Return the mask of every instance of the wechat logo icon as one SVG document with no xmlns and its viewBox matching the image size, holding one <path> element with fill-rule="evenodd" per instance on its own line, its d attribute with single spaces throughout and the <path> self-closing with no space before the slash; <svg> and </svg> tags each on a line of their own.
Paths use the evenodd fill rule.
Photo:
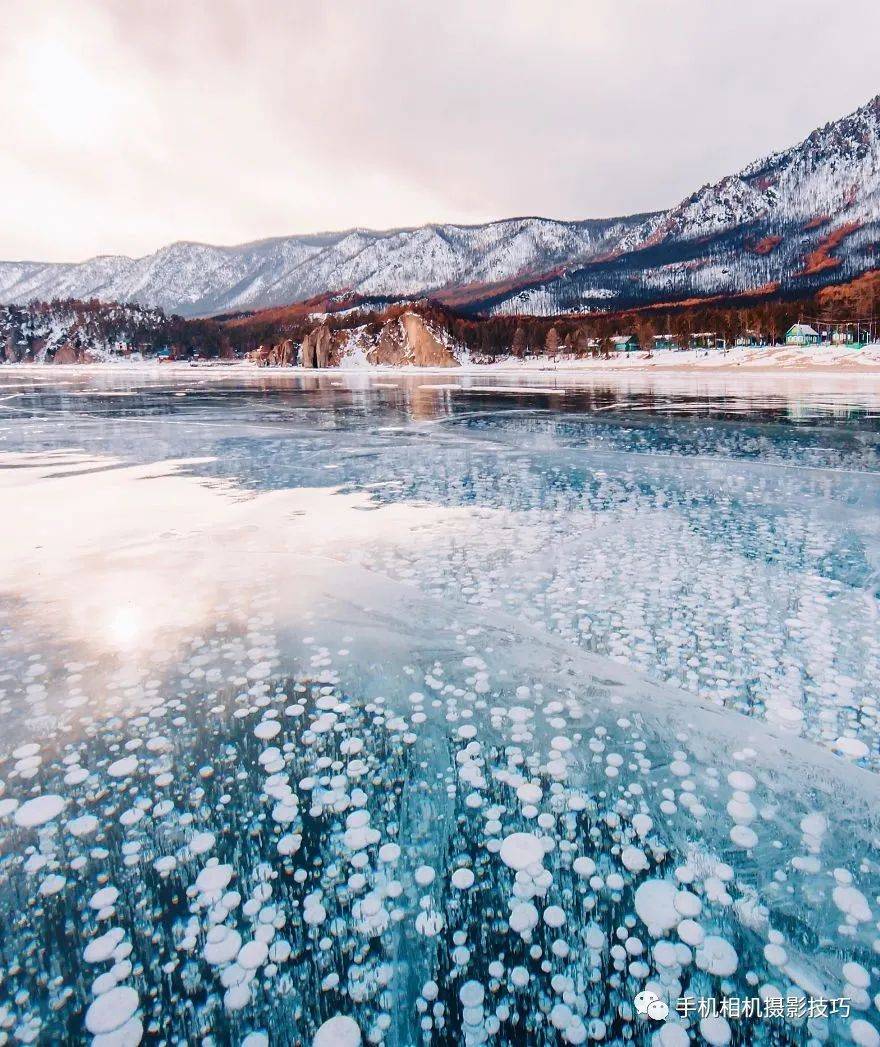
<svg viewBox="0 0 880 1047">
<path fill-rule="evenodd" d="M 650 1018 L 656 1021 L 663 1021 L 668 1017 L 669 1011 L 669 1007 L 655 992 L 648 990 L 644 990 L 635 996 L 634 1003 L 637 1012 L 641 1015 L 646 1015 Z"/>
</svg>

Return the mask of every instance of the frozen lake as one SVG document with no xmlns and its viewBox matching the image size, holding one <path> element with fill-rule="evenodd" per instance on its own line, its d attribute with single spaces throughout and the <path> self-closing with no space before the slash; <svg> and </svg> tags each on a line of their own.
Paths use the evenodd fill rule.
<svg viewBox="0 0 880 1047">
<path fill-rule="evenodd" d="M 880 1043 L 880 384 L 849 379 L 609 378 L 554 374 L 280 373 L 161 368 L 0 370 L 0 1043 L 390 1045 L 622 1043 Z M 671 1008 L 665 1020 L 636 1012 L 634 998 L 647 990 Z"/>
</svg>

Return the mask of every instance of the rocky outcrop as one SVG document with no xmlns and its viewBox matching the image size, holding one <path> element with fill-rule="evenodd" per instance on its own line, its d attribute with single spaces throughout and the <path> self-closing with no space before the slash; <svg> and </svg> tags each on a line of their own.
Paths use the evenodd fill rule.
<svg viewBox="0 0 880 1047">
<path fill-rule="evenodd" d="M 358 359 L 367 365 L 438 367 L 455 366 L 459 365 L 450 340 L 427 323 L 423 317 L 414 312 L 407 312 L 380 325 L 369 325 L 353 330 L 332 331 L 328 325 L 322 324 L 304 336 L 301 348 L 300 363 L 304 368 L 322 368 L 338 366 L 347 360 Z"/>
<path fill-rule="evenodd" d="M 256 350 L 248 354 L 248 359 L 260 366 L 294 366 L 297 362 L 297 348 L 291 339 L 287 339 L 275 345 L 262 345 Z"/>
<path fill-rule="evenodd" d="M 375 363 L 401 366 L 410 365 L 422 367 L 443 367 L 458 366 L 458 362 L 450 344 L 417 313 L 407 312 L 396 320 L 389 320 L 383 326 L 376 348 Z"/>
<path fill-rule="evenodd" d="M 18 362 L 22 355 L 19 348 L 15 334 L 10 330 L 3 339 L 4 359 L 8 362 Z"/>
<path fill-rule="evenodd" d="M 287 339 L 276 346 L 274 351 L 275 363 L 279 366 L 292 366 L 296 364 L 297 360 L 297 348 L 291 340 Z"/>
<path fill-rule="evenodd" d="M 301 350 L 301 366 L 311 368 L 333 367 L 357 362 L 367 365 L 437 367 L 451 367 L 459 364 L 452 341 L 444 331 L 437 329 L 416 312 L 406 312 L 381 324 L 368 325 L 350 330 L 331 331 L 327 325 L 318 326 L 304 338 Z"/>
<path fill-rule="evenodd" d="M 52 360 L 56 364 L 76 364 L 82 362 L 81 357 L 76 348 L 69 343 L 65 343 L 57 349 Z"/>
<path fill-rule="evenodd" d="M 300 363 L 304 368 L 325 368 L 337 365 L 339 361 L 338 340 L 326 324 L 321 324 L 304 337 L 301 348 Z"/>
<path fill-rule="evenodd" d="M 103 357 L 91 351 L 86 347 L 69 342 L 65 342 L 56 349 L 50 359 L 52 363 L 64 365 L 75 364 L 86 364 L 102 362 Z"/>
<path fill-rule="evenodd" d="M 445 332 L 439 332 L 432 327 L 418 313 L 405 313 L 400 319 L 413 355 L 413 362 L 416 366 L 435 367 L 458 366 L 459 362 L 454 353 L 452 343 Z"/>
</svg>

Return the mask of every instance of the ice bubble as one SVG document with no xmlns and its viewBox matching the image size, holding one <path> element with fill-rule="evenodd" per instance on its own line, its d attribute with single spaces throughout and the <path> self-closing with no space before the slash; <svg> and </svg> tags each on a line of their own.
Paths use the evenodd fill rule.
<svg viewBox="0 0 880 1047">
<path fill-rule="evenodd" d="M 812 837 L 821 837 L 827 830 L 828 825 L 826 817 L 819 812 L 814 812 L 803 817 L 800 822 L 800 827 L 803 834 Z"/>
<path fill-rule="evenodd" d="M 641 849 L 633 846 L 628 846 L 622 851 L 621 860 L 626 869 L 631 872 L 637 872 L 647 870 L 649 865 L 646 855 Z"/>
<path fill-rule="evenodd" d="M 352 1018 L 342 1015 L 335 1015 L 323 1023 L 317 1031 L 312 1042 L 312 1047 L 360 1047 L 362 1041 L 360 1028 Z"/>
<path fill-rule="evenodd" d="M 543 918 L 545 923 L 552 928 L 558 928 L 564 925 L 566 921 L 566 916 L 564 910 L 558 906 L 550 906 L 544 910 Z"/>
<path fill-rule="evenodd" d="M 235 961 L 246 970 L 254 970 L 261 966 L 266 960 L 268 956 L 268 946 L 265 942 L 258 940 L 251 940 L 240 947 Z"/>
<path fill-rule="evenodd" d="M 727 1020 L 723 1016 L 717 1015 L 704 1018 L 699 1023 L 700 1032 L 704 1040 L 713 1047 L 725 1047 L 731 1041 L 731 1028 Z"/>
<path fill-rule="evenodd" d="M 0 799 L 0 817 L 6 817 L 13 813 L 18 806 L 19 802 L 17 799 L 11 798 L 6 798 L 4 799 Z"/>
<path fill-rule="evenodd" d="M 640 839 L 644 839 L 652 829 L 653 825 L 653 820 L 646 814 L 638 813 L 632 819 L 632 825 Z"/>
<path fill-rule="evenodd" d="M 591 858 L 584 856 L 580 856 L 574 860 L 572 867 L 574 872 L 581 878 L 587 879 L 593 876 L 596 871 L 596 864 Z"/>
<path fill-rule="evenodd" d="M 284 856 L 291 856 L 297 853 L 300 848 L 302 841 L 302 835 L 298 834 L 287 834 L 283 836 L 278 840 L 277 847 L 278 853 Z"/>
<path fill-rule="evenodd" d="M 476 1008 L 482 1005 L 485 995 L 485 991 L 481 983 L 475 980 L 471 980 L 464 983 L 459 991 L 459 998 L 462 1004 L 466 1008 Z"/>
<path fill-rule="evenodd" d="M 289 942 L 281 939 L 279 939 L 270 946 L 269 953 L 269 958 L 272 963 L 283 963 L 289 958 L 292 952 L 292 948 Z"/>
<path fill-rule="evenodd" d="M 861 923 L 869 921 L 872 917 L 872 912 L 864 895 L 856 887 L 839 885 L 832 892 L 833 901 L 840 911 L 855 923 Z"/>
<path fill-rule="evenodd" d="M 434 911 L 421 911 L 416 918 L 415 925 L 418 932 L 428 937 L 434 937 L 443 929 L 444 923 L 442 915 L 438 912 Z"/>
<path fill-rule="evenodd" d="M 214 834 L 210 832 L 198 832 L 193 835 L 189 842 L 189 849 L 192 854 L 197 855 L 205 853 L 213 848 L 217 839 Z"/>
<path fill-rule="evenodd" d="M 860 759 L 868 756 L 870 751 L 868 746 L 862 741 L 858 739 L 849 737 L 839 737 L 834 744 L 835 749 L 846 757 L 852 759 Z"/>
<path fill-rule="evenodd" d="M 667 1020 L 656 1034 L 656 1041 L 659 1047 L 690 1047 L 691 1041 L 687 1031 L 680 1025 Z"/>
<path fill-rule="evenodd" d="M 96 1035 L 91 1042 L 91 1047 L 136 1047 L 141 1042 L 143 1035 L 143 1025 L 139 1018 L 134 1017 L 112 1032 Z"/>
<path fill-rule="evenodd" d="M 753 791 L 757 783 L 752 775 L 743 771 L 738 770 L 730 773 L 727 778 L 729 785 L 735 790 L 746 792 Z"/>
<path fill-rule="evenodd" d="M 473 872 L 468 868 L 459 868 L 454 871 L 451 878 L 451 882 L 456 888 L 464 890 L 468 889 L 473 885 L 475 878 Z"/>
<path fill-rule="evenodd" d="M 41 882 L 39 890 L 42 896 L 50 896 L 59 893 L 63 888 L 67 882 L 65 877 L 57 874 L 50 874 Z"/>
<path fill-rule="evenodd" d="M 268 740 L 276 736 L 281 731 L 281 726 L 279 722 L 273 719 L 267 719 L 260 722 L 254 729 L 254 735 L 262 740 Z"/>
<path fill-rule="evenodd" d="M 738 956 L 732 945 L 723 938 L 710 935 L 705 938 L 702 945 L 698 947 L 695 956 L 695 960 L 697 967 L 706 972 L 720 977 L 727 977 L 733 974 L 738 966 Z"/>
<path fill-rule="evenodd" d="M 238 954 L 241 948 L 241 936 L 237 931 L 222 925 L 216 925 L 209 930 L 203 952 L 203 956 L 207 963 L 214 966 L 231 962 Z"/>
<path fill-rule="evenodd" d="M 848 962 L 843 965 L 842 970 L 843 975 L 848 983 L 853 986 L 860 989 L 867 989 L 870 983 L 870 977 L 869 973 L 862 965 L 855 962 Z"/>
<path fill-rule="evenodd" d="M 124 937 L 124 932 L 119 928 L 113 928 L 103 935 L 96 938 L 87 944 L 83 952 L 83 960 L 88 963 L 97 963 L 102 962 L 110 958 Z"/>
<path fill-rule="evenodd" d="M 675 906 L 676 888 L 672 882 L 658 879 L 650 879 L 641 884 L 635 893 L 634 902 L 636 913 L 647 926 L 654 937 L 658 937 L 678 924 L 681 917 Z"/>
<path fill-rule="evenodd" d="M 246 1035 L 241 1042 L 241 1047 L 269 1047 L 270 1043 L 268 1035 L 263 1032 L 253 1032 Z"/>
<path fill-rule="evenodd" d="M 231 986 L 224 995 L 224 1006 L 227 1010 L 232 1011 L 240 1010 L 250 1002 L 251 998 L 251 993 L 250 989 L 246 983 L 242 982 Z"/>
<path fill-rule="evenodd" d="M 23 827 L 36 827 L 44 824 L 54 819 L 61 813 L 65 806 L 65 799 L 55 794 L 45 794 L 26 801 L 15 810 L 14 819 L 16 825 Z"/>
<path fill-rule="evenodd" d="M 139 1005 L 139 995 L 133 988 L 126 986 L 118 986 L 96 998 L 85 1013 L 85 1027 L 94 1035 L 109 1033 L 124 1025 L 135 1013 Z"/>
<path fill-rule="evenodd" d="M 536 804 L 542 799 L 543 793 L 541 788 L 537 785 L 530 783 L 526 783 L 518 787 L 517 792 L 517 796 L 520 801 L 525 804 Z"/>
<path fill-rule="evenodd" d="M 278 803 L 274 805 L 272 812 L 272 817 L 275 822 L 281 825 L 287 825 L 295 821 L 299 815 L 299 809 L 296 803 Z"/>
<path fill-rule="evenodd" d="M 740 824 L 734 826 L 730 831 L 729 835 L 732 842 L 742 849 L 748 850 L 754 848 L 758 842 L 758 836 L 749 826 Z"/>
<path fill-rule="evenodd" d="M 677 966 L 678 961 L 676 948 L 673 943 L 667 940 L 662 940 L 653 947 L 653 955 L 655 962 L 659 968 L 665 967 L 670 968 Z"/>
<path fill-rule="evenodd" d="M 138 766 L 138 760 L 136 756 L 132 755 L 115 761 L 108 766 L 108 774 L 113 777 L 124 777 L 129 776 L 137 770 Z"/>
<path fill-rule="evenodd" d="M 368 825 L 358 825 L 358 826 L 347 828 L 343 838 L 346 847 L 353 851 L 359 851 L 377 843 L 381 837 L 380 831 L 372 828 Z"/>
<path fill-rule="evenodd" d="M 310 926 L 320 926 L 326 919 L 327 914 L 326 909 L 320 902 L 315 901 L 309 904 L 304 907 L 303 918 L 304 922 Z"/>
<path fill-rule="evenodd" d="M 381 896 L 374 891 L 353 905 L 352 912 L 358 931 L 370 937 L 375 937 L 383 933 L 389 924 L 389 915 L 383 905 Z"/>
<path fill-rule="evenodd" d="M 545 851 L 541 839 L 530 833 L 517 832 L 509 835 L 502 842 L 499 855 L 506 866 L 518 871 L 527 869 L 531 865 L 540 864 L 544 856 Z"/>
<path fill-rule="evenodd" d="M 861 1047 L 880 1047 L 880 1034 L 874 1026 L 866 1020 L 857 1018 L 850 1023 L 849 1031 L 853 1042 Z"/>
<path fill-rule="evenodd" d="M 86 814 L 68 821 L 66 828 L 71 835 L 78 837 L 89 835 L 95 832 L 99 825 L 99 821 L 95 816 Z"/>
<path fill-rule="evenodd" d="M 512 908 L 509 920 L 509 927 L 515 932 L 521 934 L 525 934 L 532 930 L 537 924 L 539 920 L 539 915 L 535 906 L 528 902 L 517 902 Z"/>
<path fill-rule="evenodd" d="M 417 885 L 424 887 L 428 886 L 434 881 L 436 874 L 434 869 L 426 865 L 422 865 L 415 870 L 414 878 Z"/>
<path fill-rule="evenodd" d="M 118 889 L 112 886 L 107 886 L 93 893 L 88 905 L 93 909 L 100 910 L 107 906 L 112 906 L 116 901 L 119 895 Z"/>
<path fill-rule="evenodd" d="M 699 915 L 702 909 L 702 904 L 698 896 L 689 891 L 681 890 L 676 893 L 674 901 L 676 910 L 684 917 L 692 918 Z"/>
<path fill-rule="evenodd" d="M 100 975 L 92 982 L 92 992 L 95 997 L 108 991 L 119 983 L 120 979 L 116 977 L 112 970 Z"/>
<path fill-rule="evenodd" d="M 231 865 L 223 864 L 207 865 L 198 875 L 195 882 L 196 889 L 203 893 L 214 893 L 224 890 L 231 881 L 233 874 L 233 869 Z"/>
</svg>

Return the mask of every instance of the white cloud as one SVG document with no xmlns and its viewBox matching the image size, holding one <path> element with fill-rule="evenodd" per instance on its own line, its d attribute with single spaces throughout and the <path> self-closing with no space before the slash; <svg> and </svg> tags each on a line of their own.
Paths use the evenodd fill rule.
<svg viewBox="0 0 880 1047">
<path fill-rule="evenodd" d="M 0 257 L 69 259 L 107 252 L 145 253 L 175 238 L 233 242 L 279 234 L 364 225 L 376 227 L 540 213 L 563 217 L 590 217 L 657 208 L 856 107 L 878 90 L 872 63 L 852 61 L 852 32 L 871 39 L 880 29 L 880 8 L 874 0 L 846 0 L 831 8 L 824 0 L 712 3 L 701 0 L 530 0 L 444 1 L 339 0 L 329 5 L 296 0 L 156 0 L 152 3 L 0 0 L 6 31 L 0 39 Z M 846 68 L 846 76 L 826 76 L 834 67 Z"/>
</svg>

